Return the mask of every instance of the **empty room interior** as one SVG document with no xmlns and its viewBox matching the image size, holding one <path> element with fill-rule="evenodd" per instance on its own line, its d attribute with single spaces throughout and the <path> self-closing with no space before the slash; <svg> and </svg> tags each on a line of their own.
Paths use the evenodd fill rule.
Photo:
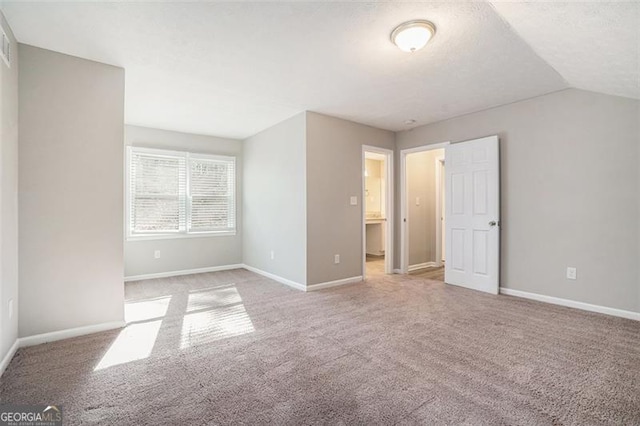
<svg viewBox="0 0 640 426">
<path fill-rule="evenodd" d="M 0 424 L 291 424 L 640 425 L 640 2 L 361 2 L 1 1 L 0 22 Z"/>
</svg>

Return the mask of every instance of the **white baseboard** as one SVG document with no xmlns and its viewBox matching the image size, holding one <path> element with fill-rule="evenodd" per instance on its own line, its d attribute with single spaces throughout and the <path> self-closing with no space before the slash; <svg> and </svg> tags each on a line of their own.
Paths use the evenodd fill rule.
<svg viewBox="0 0 640 426">
<path fill-rule="evenodd" d="M 0 363 L 0 376 L 3 374 L 16 352 L 18 348 L 26 347 L 80 336 L 116 329 L 122 328 L 126 326 L 125 321 L 110 322 L 75 328 L 57 331 L 19 338 L 15 342 Z"/>
<path fill-rule="evenodd" d="M 362 282 L 364 277 L 360 276 L 353 277 L 342 279 L 326 282 L 308 285 L 306 289 L 308 291 L 313 291 L 333 287 L 353 283 Z"/>
<path fill-rule="evenodd" d="M 126 326 L 125 321 L 116 321 L 114 322 L 109 322 L 63 330 L 46 333 L 20 338 L 18 339 L 19 347 L 26 347 L 70 338 L 121 328 Z"/>
<path fill-rule="evenodd" d="M 278 282 L 299 290 L 303 291 L 307 291 L 306 285 L 301 284 L 285 278 L 279 276 L 259 269 L 245 264 L 241 267 L 250 271 L 266 277 Z"/>
<path fill-rule="evenodd" d="M 7 353 L 2 360 L 0 364 L 0 376 L 3 374 L 15 354 L 16 353 L 19 346 L 19 339 L 16 339 L 12 346 L 10 348 Z"/>
<path fill-rule="evenodd" d="M 236 269 L 240 269 L 245 266 L 242 264 L 232 264 L 230 265 L 225 265 L 193 269 L 147 274 L 138 275 L 125 277 L 124 280 L 126 282 L 169 277 L 187 275 L 228 270 Z"/>
<path fill-rule="evenodd" d="M 279 276 L 245 264 L 233 264 L 213 267 L 158 273 L 140 275 L 125 277 L 124 281 L 126 282 L 142 280 L 177 276 L 211 272 L 244 268 L 250 271 L 266 277 L 283 284 L 302 291 L 311 291 L 355 282 L 362 281 L 362 276 L 354 277 L 328 282 L 316 284 L 308 287 L 305 285 Z"/>
<path fill-rule="evenodd" d="M 436 264 L 436 262 L 426 262 L 419 264 L 411 265 L 408 267 L 408 271 L 411 272 L 417 270 L 426 268 L 438 266 Z"/>
<path fill-rule="evenodd" d="M 634 312 L 597 305 L 549 296 L 501 287 L 500 292 L 501 294 L 529 299 L 553 304 L 577 309 L 594 312 L 640 321 L 640 312 Z"/>
</svg>

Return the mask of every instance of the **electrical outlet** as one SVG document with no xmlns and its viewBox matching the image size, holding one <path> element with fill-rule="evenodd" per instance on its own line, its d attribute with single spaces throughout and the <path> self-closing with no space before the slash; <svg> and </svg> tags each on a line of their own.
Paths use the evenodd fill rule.
<svg viewBox="0 0 640 426">
<path fill-rule="evenodd" d="M 270 252 L 270 256 L 271 260 L 274 260 L 275 258 L 275 253 L 272 249 Z"/>
<path fill-rule="evenodd" d="M 357 196 L 351 196 L 350 199 L 350 205 L 355 206 L 358 204 L 357 200 Z"/>
<path fill-rule="evenodd" d="M 573 267 L 567 267 L 566 275 L 567 279 L 576 280 L 577 278 L 577 268 Z"/>
<path fill-rule="evenodd" d="M 340 262 L 340 256 L 339 254 L 335 254 L 334 257 L 334 262 L 335 264 L 339 264 Z"/>
<path fill-rule="evenodd" d="M 159 259 L 161 257 L 161 253 L 160 250 L 155 250 L 154 253 L 154 257 L 155 259 Z"/>
<path fill-rule="evenodd" d="M 8 311 L 9 319 L 11 320 L 13 317 L 14 310 L 13 299 L 9 299 L 8 302 Z"/>
</svg>

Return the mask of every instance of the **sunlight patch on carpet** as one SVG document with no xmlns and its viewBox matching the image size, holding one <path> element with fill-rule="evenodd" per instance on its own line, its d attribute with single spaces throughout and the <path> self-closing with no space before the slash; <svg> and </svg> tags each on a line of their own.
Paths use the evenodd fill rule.
<svg viewBox="0 0 640 426">
<path fill-rule="evenodd" d="M 238 304 L 205 311 L 186 314 L 183 321 L 181 337 L 180 348 L 183 349 L 196 345 L 202 344 L 250 333 L 255 331 L 254 327 L 250 318 L 242 304 Z"/>
<path fill-rule="evenodd" d="M 94 370 L 95 371 L 101 370 L 109 367 L 147 358 L 151 353 L 159 332 L 162 320 L 153 321 L 135 324 L 131 324 L 125 327 L 120 333 Z"/>
<path fill-rule="evenodd" d="M 166 315 L 171 300 L 171 296 L 167 296 L 137 301 L 127 301 L 125 304 L 125 319 L 126 323 L 145 321 L 163 317 Z"/>
<path fill-rule="evenodd" d="M 219 307 L 241 303 L 242 299 L 235 286 L 230 287 L 198 290 L 191 290 L 188 299 L 187 312 L 191 312 L 214 307 Z"/>
</svg>

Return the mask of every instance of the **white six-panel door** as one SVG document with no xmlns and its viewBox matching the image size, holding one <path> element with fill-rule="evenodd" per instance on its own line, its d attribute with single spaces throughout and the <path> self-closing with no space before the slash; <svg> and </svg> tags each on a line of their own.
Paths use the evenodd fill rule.
<svg viewBox="0 0 640 426">
<path fill-rule="evenodd" d="M 499 223 L 499 152 L 497 135 L 450 145 L 445 148 L 446 165 L 445 170 L 445 205 L 446 231 L 445 282 L 490 293 L 497 294 L 499 289 L 499 244 L 500 240 Z"/>
</svg>

